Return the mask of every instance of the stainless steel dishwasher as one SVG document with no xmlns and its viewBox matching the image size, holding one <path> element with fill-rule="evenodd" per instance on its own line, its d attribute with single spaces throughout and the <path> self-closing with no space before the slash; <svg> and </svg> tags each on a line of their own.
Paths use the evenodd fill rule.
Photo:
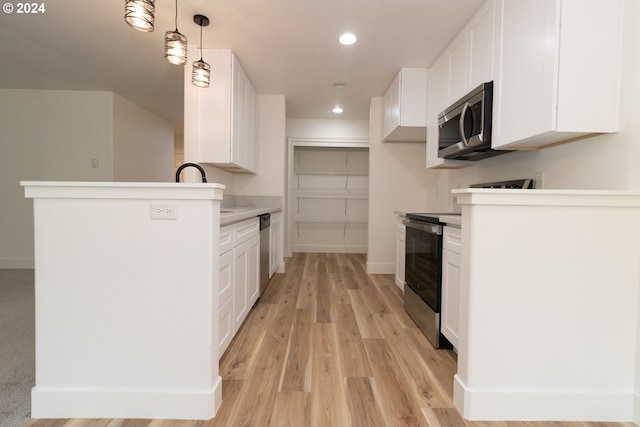
<svg viewBox="0 0 640 427">
<path fill-rule="evenodd" d="M 269 264 L 270 244 L 270 215 L 268 212 L 267 214 L 259 215 L 260 227 L 260 273 L 259 271 L 260 279 L 260 296 L 263 295 L 269 283 Z"/>
</svg>

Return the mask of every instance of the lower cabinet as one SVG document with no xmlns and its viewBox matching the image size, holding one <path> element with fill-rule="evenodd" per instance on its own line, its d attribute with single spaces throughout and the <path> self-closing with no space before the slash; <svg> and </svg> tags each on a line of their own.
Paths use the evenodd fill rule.
<svg viewBox="0 0 640 427">
<path fill-rule="evenodd" d="M 458 348 L 459 320 L 459 297 L 460 275 L 460 261 L 461 229 L 452 227 L 444 227 L 443 238 L 442 273 L 442 305 L 441 332 L 451 343 L 454 347 Z"/>
<path fill-rule="evenodd" d="M 221 254 L 219 260 L 219 282 L 220 286 L 219 297 L 219 355 L 222 356 L 259 296 L 260 241 L 259 232 L 259 226 L 256 218 L 221 228 L 221 236 L 232 235 L 229 241 L 221 240 Z"/>
<path fill-rule="evenodd" d="M 219 259 L 219 283 L 220 287 L 219 300 L 219 355 L 222 356 L 232 339 L 234 335 L 233 300 L 233 249 L 221 255 Z"/>
</svg>

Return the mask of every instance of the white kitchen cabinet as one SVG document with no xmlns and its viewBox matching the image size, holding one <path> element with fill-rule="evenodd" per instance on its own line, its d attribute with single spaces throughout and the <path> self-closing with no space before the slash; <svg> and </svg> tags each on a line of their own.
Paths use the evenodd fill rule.
<svg viewBox="0 0 640 427">
<path fill-rule="evenodd" d="M 218 319 L 219 329 L 219 357 L 223 355 L 234 335 L 233 306 L 233 251 L 230 250 L 220 256 L 219 260 L 219 284 L 220 288 L 219 297 L 219 314 Z"/>
<path fill-rule="evenodd" d="M 623 20 L 623 0 L 523 0 L 518 2 L 498 0 L 497 4 L 494 94 L 494 106 L 492 148 L 536 148 L 594 133 L 616 132 L 618 128 Z"/>
<path fill-rule="evenodd" d="M 277 272 L 283 260 L 283 250 L 282 217 L 281 212 L 271 214 L 270 233 L 269 267 L 269 279 Z"/>
<path fill-rule="evenodd" d="M 446 226 L 443 232 L 442 278 L 442 299 L 441 308 L 442 312 L 441 325 L 441 331 L 456 349 L 458 347 L 459 325 L 459 312 L 460 300 L 459 296 L 460 282 L 460 265 L 461 230 L 458 228 Z"/>
<path fill-rule="evenodd" d="M 448 106 L 449 100 L 449 56 L 446 52 L 431 66 L 428 78 L 429 85 L 428 100 L 427 133 L 426 154 L 426 168 L 457 168 L 469 165 L 471 162 L 467 161 L 449 160 L 438 157 L 438 151 L 439 147 L 438 138 L 438 114 Z"/>
<path fill-rule="evenodd" d="M 425 141 L 426 137 L 427 99 L 427 83 L 428 69 L 403 68 L 398 72 L 385 93 L 383 103 L 384 109 L 383 132 L 383 140 L 388 142 L 395 141 Z"/>
<path fill-rule="evenodd" d="M 468 92 L 469 80 L 469 48 L 468 44 L 467 31 L 462 31 L 452 42 L 446 52 L 448 60 L 448 85 L 447 102 L 442 109 L 446 107 L 461 98 Z"/>
<path fill-rule="evenodd" d="M 233 275 L 233 302 L 234 332 L 237 332 L 259 295 L 259 220 L 257 218 L 234 224 Z M 251 233 L 247 230 L 253 230 Z"/>
<path fill-rule="evenodd" d="M 495 0 L 487 0 L 470 21 L 465 30 L 468 49 L 468 58 L 467 63 L 468 71 L 467 75 L 468 81 L 466 90 L 463 95 L 467 93 L 483 83 L 494 80 L 494 67 L 495 9 Z"/>
<path fill-rule="evenodd" d="M 234 331 L 237 331 L 246 317 L 250 308 L 249 305 L 249 270 L 250 266 L 249 249 L 249 242 L 244 242 L 237 246 L 233 250 L 233 305 L 234 327 Z"/>
<path fill-rule="evenodd" d="M 219 259 L 219 278 L 220 282 L 218 327 L 219 333 L 219 356 L 223 354 L 245 319 L 248 313 L 259 297 L 259 265 L 260 249 L 259 226 L 258 218 L 252 218 L 240 222 L 224 226 L 220 228 Z"/>
<path fill-rule="evenodd" d="M 405 277 L 405 270 L 406 238 L 406 227 L 401 221 L 405 218 L 402 216 L 397 217 L 396 232 L 396 267 L 395 282 L 402 292 L 404 291 Z"/>
<path fill-rule="evenodd" d="M 248 290 L 247 295 L 247 304 L 250 310 L 258 299 L 260 295 L 259 293 L 260 289 L 260 240 L 259 236 L 253 236 L 248 242 L 248 271 L 247 276 L 248 280 L 247 287 Z"/>
<path fill-rule="evenodd" d="M 451 43 L 429 69 L 428 90 L 427 145 L 426 164 L 427 168 L 458 168 L 468 166 L 475 162 L 444 159 L 438 157 L 438 130 L 437 115 L 482 83 L 493 80 L 495 16 L 495 0 L 488 0 L 481 7 L 465 27 Z"/>
<path fill-rule="evenodd" d="M 198 163 L 207 163 L 234 172 L 257 172 L 258 129 L 257 96 L 255 90 L 240 65 L 236 56 L 230 50 L 218 49 L 204 49 L 202 54 L 213 70 L 210 86 L 206 88 L 197 88 L 191 84 L 191 67 L 185 67 L 184 101 L 185 99 L 185 139 L 194 139 L 196 148 L 195 159 Z M 191 61 L 195 60 L 197 49 L 189 49 Z"/>
<path fill-rule="evenodd" d="M 448 59 L 448 76 L 449 74 L 447 101 L 442 109 L 454 103 L 482 83 L 493 80 L 494 46 L 494 37 L 495 27 L 494 23 L 495 7 L 494 0 L 487 0 L 444 52 Z"/>
</svg>

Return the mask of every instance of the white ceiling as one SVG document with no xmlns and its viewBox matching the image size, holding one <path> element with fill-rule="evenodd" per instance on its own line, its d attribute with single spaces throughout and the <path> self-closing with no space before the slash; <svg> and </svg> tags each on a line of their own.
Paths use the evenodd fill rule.
<svg viewBox="0 0 640 427">
<path fill-rule="evenodd" d="M 428 68 L 479 7 L 482 0 L 178 0 L 178 30 L 187 36 L 190 44 L 198 45 L 199 28 L 193 21 L 193 14 L 200 13 L 209 17 L 211 24 L 203 30 L 204 48 L 229 48 L 233 50 L 259 94 L 285 94 L 288 118 L 338 118 L 329 110 L 338 101 L 345 110 L 340 119 L 368 119 L 370 97 L 382 95 L 400 67 Z M 149 33 L 137 32 L 124 22 L 124 0 L 44 0 L 45 12 L 41 14 L 0 13 L 0 88 L 100 90 L 112 91 L 174 123 L 180 133 L 183 111 L 183 67 L 167 64 L 163 58 L 163 39 L 165 31 L 174 29 L 175 3 L 171 0 L 156 0 L 155 32 Z M 344 31 L 354 32 L 360 40 L 353 46 L 338 45 L 337 38 Z M 344 89 L 332 88 L 334 81 L 347 83 Z"/>
</svg>

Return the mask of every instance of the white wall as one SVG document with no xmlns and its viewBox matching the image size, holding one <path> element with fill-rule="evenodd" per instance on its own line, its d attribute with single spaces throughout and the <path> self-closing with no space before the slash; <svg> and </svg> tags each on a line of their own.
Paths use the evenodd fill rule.
<svg viewBox="0 0 640 427">
<path fill-rule="evenodd" d="M 300 119 L 287 119 L 287 136 L 290 138 L 327 138 L 350 139 L 367 139 L 369 130 L 369 124 L 367 120 L 338 120 Z"/>
<path fill-rule="evenodd" d="M 0 268 L 33 268 L 33 214 L 32 201 L 24 198 L 24 189 L 18 184 L 22 180 L 71 180 L 94 181 L 111 180 L 112 160 L 111 144 L 112 138 L 112 97 L 110 92 L 48 91 L 30 90 L 4 90 L 0 91 L 0 192 L 2 199 L 0 212 Z M 100 168 L 91 168 L 91 158 L 100 158 Z"/>
<path fill-rule="evenodd" d="M 634 391 L 633 414 L 633 421 L 635 424 L 640 426 L 640 338 L 636 337 L 636 345 L 635 384 Z M 638 295 L 638 309 L 635 311 L 639 313 L 637 317 L 637 325 L 636 330 L 640 332 L 640 292 Z M 638 283 L 638 287 L 640 288 L 640 283 Z"/>
<path fill-rule="evenodd" d="M 137 182 L 144 181 L 171 182 L 175 181 L 173 168 L 174 146 L 174 128 L 172 124 L 123 98 L 115 93 L 113 99 L 113 181 Z"/>
<path fill-rule="evenodd" d="M 143 181 L 166 180 L 154 168 L 159 164 L 156 159 L 171 158 L 173 151 L 173 127 L 162 120 L 118 97 L 114 101 L 114 94 L 109 92 L 0 89 L 0 192 L 2 199 L 0 212 L 0 268 L 33 268 L 33 216 L 32 201 L 24 198 L 24 190 L 18 183 L 23 180 L 72 181 L 112 181 L 114 177 L 114 145 L 116 141 L 127 146 L 120 146 L 119 151 L 131 157 L 140 174 L 135 176 Z M 167 150 L 166 154 L 154 153 L 149 161 L 149 154 L 136 148 L 137 144 L 148 146 L 149 142 L 144 135 L 150 139 L 163 141 L 171 139 L 171 143 L 156 147 L 156 151 Z M 125 138 L 124 130 L 137 134 L 137 138 Z M 98 159 L 98 167 L 92 167 L 92 159 Z M 142 131 L 137 130 L 138 118 L 142 124 Z"/>
<path fill-rule="evenodd" d="M 383 98 L 372 98 L 370 107 L 369 186 L 369 224 L 367 269 L 369 273 L 395 273 L 396 239 L 396 215 L 393 211 L 416 212 L 427 210 L 427 201 L 424 187 L 431 184 L 436 175 L 425 168 L 425 155 L 426 147 L 424 143 L 404 142 L 382 142 L 383 108 Z"/>
</svg>

